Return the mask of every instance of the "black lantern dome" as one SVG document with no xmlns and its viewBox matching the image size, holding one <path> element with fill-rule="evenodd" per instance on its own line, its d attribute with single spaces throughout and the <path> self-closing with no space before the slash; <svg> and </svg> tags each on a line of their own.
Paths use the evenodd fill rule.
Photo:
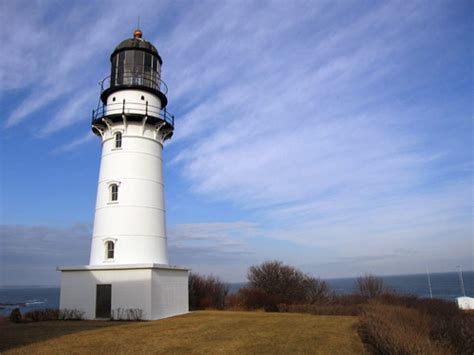
<svg viewBox="0 0 474 355">
<path fill-rule="evenodd" d="M 102 102 L 105 104 L 109 95 L 121 89 L 139 89 L 152 92 L 159 97 L 163 108 L 167 106 L 167 89 L 165 83 L 161 81 L 161 70 L 162 60 L 155 46 L 142 38 L 142 32 L 138 29 L 134 31 L 134 36 L 121 42 L 115 49 L 110 57 L 111 63 L 111 71 L 109 87 L 104 90 L 101 95 Z"/>
<path fill-rule="evenodd" d="M 123 41 L 117 46 L 111 56 L 111 61 L 113 61 L 112 57 L 113 58 L 118 52 L 126 50 L 135 49 L 141 50 L 149 53 L 157 57 L 161 66 L 162 60 L 155 46 L 149 42 L 140 38 L 135 38 L 130 38 Z"/>
</svg>

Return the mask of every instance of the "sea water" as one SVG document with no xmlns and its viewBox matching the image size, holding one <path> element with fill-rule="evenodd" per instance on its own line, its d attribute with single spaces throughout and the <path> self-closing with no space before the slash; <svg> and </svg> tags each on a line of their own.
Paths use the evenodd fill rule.
<svg viewBox="0 0 474 355">
<path fill-rule="evenodd" d="M 54 308 L 59 308 L 59 299 L 60 289 L 57 287 L 13 287 L 0 287 L 0 316 L 8 316 L 13 308 L 20 308 L 21 314 L 35 309 Z"/>
<path fill-rule="evenodd" d="M 59 308 L 59 295 L 60 291 L 58 287 L 0 287 L 0 315 L 4 316 L 8 316 L 13 308 L 19 307 L 22 314 L 34 309 L 55 308 Z M 388 276 L 383 277 L 384 283 L 399 293 L 416 295 L 422 297 L 429 297 L 429 288 L 428 279 L 426 274 L 419 274 L 415 275 L 410 275 Z M 447 300 L 454 301 L 456 297 L 462 296 L 460 282 L 458 273 L 434 273 L 430 275 L 433 297 Z M 348 294 L 353 292 L 356 278 L 342 278 L 340 279 L 329 279 L 325 280 L 334 291 L 338 294 Z M 465 271 L 463 274 L 465 292 L 467 296 L 474 297 L 474 271 Z M 246 286 L 245 282 L 229 284 L 230 292 L 235 292 L 240 288 Z"/>
</svg>

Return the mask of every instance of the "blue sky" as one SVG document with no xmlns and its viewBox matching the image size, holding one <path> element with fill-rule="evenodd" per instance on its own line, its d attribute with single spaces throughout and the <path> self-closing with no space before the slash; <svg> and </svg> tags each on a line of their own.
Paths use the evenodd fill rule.
<svg viewBox="0 0 474 355">
<path fill-rule="evenodd" d="M 169 110 L 176 115 L 175 135 L 165 148 L 165 180 L 170 261 L 203 273 L 212 273 L 230 282 L 244 281 L 248 266 L 270 259 L 280 259 L 314 275 L 324 277 L 356 276 L 368 272 L 382 275 L 454 270 L 457 264 L 473 269 L 473 123 L 473 3 L 469 1 L 132 1 L 1 1 L 2 45 L 0 53 L 1 155 L 1 284 L 59 284 L 56 265 L 88 263 L 101 143 L 90 131 L 91 112 L 99 98 L 98 82 L 109 73 L 109 56 L 115 46 L 133 33 L 138 15 L 145 38 L 156 45 L 164 61 L 162 76 L 169 86 Z"/>
</svg>

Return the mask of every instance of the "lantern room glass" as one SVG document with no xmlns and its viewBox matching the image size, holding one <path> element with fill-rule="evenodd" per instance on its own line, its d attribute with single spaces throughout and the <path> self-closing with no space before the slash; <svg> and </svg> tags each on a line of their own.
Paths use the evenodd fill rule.
<svg viewBox="0 0 474 355">
<path fill-rule="evenodd" d="M 160 65 L 157 57 L 147 52 L 139 50 L 126 50 L 118 53 L 112 59 L 111 82 L 111 87 L 119 86 L 123 85 L 128 86 L 144 86 L 160 90 Z"/>
</svg>

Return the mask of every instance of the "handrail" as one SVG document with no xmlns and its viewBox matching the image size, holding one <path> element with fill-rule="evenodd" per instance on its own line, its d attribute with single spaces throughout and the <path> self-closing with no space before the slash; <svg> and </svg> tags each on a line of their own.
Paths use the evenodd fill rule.
<svg viewBox="0 0 474 355">
<path fill-rule="evenodd" d="M 167 110 L 162 108 L 158 106 L 150 105 L 147 100 L 146 103 L 138 102 L 127 102 L 124 100 L 120 103 L 114 103 L 106 105 L 103 104 L 98 106 L 92 113 L 92 124 L 94 124 L 94 121 L 101 120 L 105 117 L 112 115 L 116 115 L 139 114 L 145 116 L 154 117 L 164 121 L 174 127 L 174 115 L 171 115 Z"/>
<path fill-rule="evenodd" d="M 159 90 L 161 92 L 166 95 L 168 93 L 168 89 L 167 85 L 164 81 L 160 79 L 157 72 L 150 73 L 123 73 L 120 77 L 120 83 L 116 83 L 115 82 L 113 86 L 111 80 L 111 74 L 99 82 L 101 89 L 101 93 L 108 89 L 112 87 L 123 86 L 136 86 L 136 85 L 148 87 Z"/>
</svg>

